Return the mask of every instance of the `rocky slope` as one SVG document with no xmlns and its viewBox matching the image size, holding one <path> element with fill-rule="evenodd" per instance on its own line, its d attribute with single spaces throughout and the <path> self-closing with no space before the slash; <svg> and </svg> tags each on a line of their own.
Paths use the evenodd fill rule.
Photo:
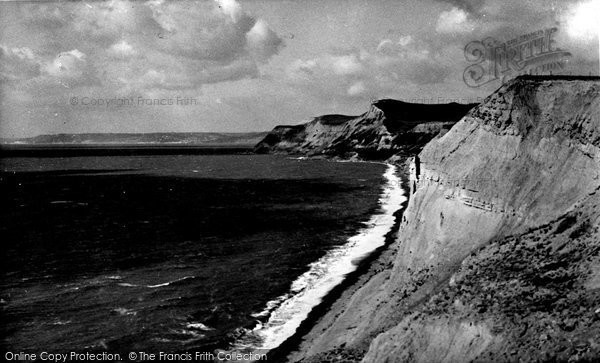
<svg viewBox="0 0 600 363">
<path fill-rule="evenodd" d="M 365 114 L 358 116 L 328 115 L 315 118 L 307 123 L 294 126 L 278 126 L 257 145 L 255 149 L 259 153 L 277 152 L 313 155 L 332 155 L 346 157 L 357 156 L 363 158 L 385 158 L 398 153 L 416 153 L 430 140 L 443 130 L 447 130 L 471 109 L 476 104 L 464 105 L 455 103 L 435 105 L 404 103 L 400 101 L 385 99 L 374 102 Z"/>
<path fill-rule="evenodd" d="M 545 361 L 597 361 L 600 357 L 600 79 L 584 77 L 520 77 L 503 86 L 472 110 L 448 132 L 430 142 L 415 159 L 412 168 L 410 201 L 393 244 L 365 277 L 343 294 L 319 320 L 288 359 L 305 362 L 386 362 Z"/>
</svg>

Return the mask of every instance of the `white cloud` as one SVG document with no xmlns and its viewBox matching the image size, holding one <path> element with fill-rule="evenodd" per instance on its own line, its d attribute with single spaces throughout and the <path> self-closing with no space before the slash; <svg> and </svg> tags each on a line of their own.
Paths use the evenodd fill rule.
<svg viewBox="0 0 600 363">
<path fill-rule="evenodd" d="M 223 12 L 229 16 L 230 16 L 233 21 L 237 23 L 240 19 L 243 14 L 240 4 L 235 0 L 216 0 Z"/>
<path fill-rule="evenodd" d="M 363 69 L 362 65 L 355 54 L 350 54 L 352 55 L 347 55 L 332 57 L 331 62 L 331 66 L 334 73 L 338 75 L 345 76 L 354 75 L 360 73 Z"/>
<path fill-rule="evenodd" d="M 404 47 L 405 46 L 409 45 L 409 44 L 413 43 L 413 39 L 411 35 L 407 35 L 400 37 L 400 38 L 398 42 L 399 45 Z"/>
<path fill-rule="evenodd" d="M 569 36 L 578 40 L 591 40 L 600 36 L 600 22 L 598 18 L 600 15 L 600 1 L 596 0 L 589 0 L 573 5 L 566 13 L 563 17 L 567 33 Z"/>
<path fill-rule="evenodd" d="M 392 40 L 388 39 L 383 39 L 379 44 L 377 48 L 377 52 L 383 54 L 388 55 L 392 55 L 394 52 L 395 46 Z"/>
<path fill-rule="evenodd" d="M 9 48 L 0 44 L 0 82 L 12 81 L 15 88 L 22 92 L 28 91 L 37 95 L 41 92 L 45 92 L 54 87 L 65 88 L 94 84 L 98 81 L 85 53 L 77 49 L 59 53 L 55 56 L 49 56 L 43 57 L 27 47 L 17 48 Z"/>
<path fill-rule="evenodd" d="M 14 81 L 27 80 L 36 77 L 40 75 L 40 65 L 31 49 L 26 47 L 18 48 L 9 48 L 0 44 L 0 82 L 9 81 Z"/>
<path fill-rule="evenodd" d="M 366 93 L 367 89 L 364 83 L 365 82 L 359 81 L 352 85 L 347 91 L 348 95 L 353 97 L 360 96 L 364 95 Z"/>
<path fill-rule="evenodd" d="M 297 60 L 290 64 L 287 69 L 287 75 L 291 80 L 300 82 L 305 81 L 309 82 L 316 78 L 331 77 L 337 77 L 340 79 L 347 79 L 361 75 L 365 70 L 362 61 L 356 54 L 334 55 L 327 54 L 317 58 L 306 60 Z"/>
<path fill-rule="evenodd" d="M 436 27 L 436 31 L 440 33 L 467 33 L 473 31 L 475 27 L 474 23 L 468 19 L 468 15 L 465 10 L 454 7 L 450 10 L 442 12 L 438 18 Z"/>
<path fill-rule="evenodd" d="M 113 56 L 119 58 L 123 58 L 130 57 L 136 54 L 136 52 L 131 44 L 129 44 L 126 40 L 122 40 L 116 43 L 115 43 L 109 48 L 108 53 Z"/>
<path fill-rule="evenodd" d="M 76 79 L 82 77 L 84 74 L 86 66 L 86 55 L 77 49 L 72 50 L 67 52 L 63 52 L 59 54 L 50 62 L 44 67 L 44 71 L 49 75 L 54 77 L 68 79 Z"/>
<path fill-rule="evenodd" d="M 266 22 L 259 18 L 254 25 L 246 35 L 248 48 L 251 54 L 257 59 L 261 61 L 265 61 L 278 52 L 283 43 L 283 42 L 274 31 L 269 28 Z"/>
</svg>

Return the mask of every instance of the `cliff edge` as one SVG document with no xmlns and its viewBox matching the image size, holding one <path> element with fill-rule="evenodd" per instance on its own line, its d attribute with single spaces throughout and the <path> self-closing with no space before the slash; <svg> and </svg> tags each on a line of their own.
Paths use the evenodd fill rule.
<svg viewBox="0 0 600 363">
<path fill-rule="evenodd" d="M 356 157 L 371 159 L 384 159 L 398 153 L 413 154 L 421 150 L 424 145 L 439 133 L 448 130 L 475 105 L 454 103 L 433 105 L 408 103 L 389 99 L 384 99 L 372 103 L 369 110 L 360 116 L 329 115 L 317 117 L 304 124 L 292 126 L 278 126 L 265 137 L 254 149 L 259 153 L 289 153 L 293 154 L 339 156 L 347 158 Z"/>
<path fill-rule="evenodd" d="M 518 78 L 503 86 L 467 114 L 449 131 L 431 141 L 414 160 L 412 167 L 411 196 L 397 235 L 384 260 L 377 264 L 371 276 L 347 291 L 303 338 L 298 349 L 287 358 L 291 361 L 314 362 L 345 362 L 590 361 L 600 359 L 600 77 L 528 77 Z"/>
</svg>

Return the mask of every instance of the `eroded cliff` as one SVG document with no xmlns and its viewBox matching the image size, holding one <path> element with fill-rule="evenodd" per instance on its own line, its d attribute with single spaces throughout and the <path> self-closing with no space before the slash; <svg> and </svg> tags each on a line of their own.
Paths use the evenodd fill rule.
<svg viewBox="0 0 600 363">
<path fill-rule="evenodd" d="M 289 359 L 295 361 L 431 362 L 573 360 L 600 359 L 600 78 L 521 77 L 503 86 L 472 110 L 448 132 L 430 142 L 414 160 L 411 197 L 393 245 L 368 278 L 346 292 L 318 322 Z"/>
<path fill-rule="evenodd" d="M 398 153 L 416 153 L 429 141 L 442 131 L 449 129 L 475 105 L 473 104 L 465 105 L 453 103 L 436 105 L 416 104 L 387 99 L 374 102 L 365 114 L 358 116 L 329 115 L 317 117 L 307 123 L 294 126 L 278 126 L 272 131 L 256 146 L 255 150 L 260 153 L 290 153 L 308 155 L 320 155 L 367 158 L 386 158 Z"/>
</svg>

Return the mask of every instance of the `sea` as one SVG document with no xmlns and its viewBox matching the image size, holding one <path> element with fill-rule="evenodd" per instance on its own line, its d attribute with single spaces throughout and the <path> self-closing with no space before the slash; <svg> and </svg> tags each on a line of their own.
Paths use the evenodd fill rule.
<svg viewBox="0 0 600 363">
<path fill-rule="evenodd" d="M 357 266 L 358 262 L 384 244 L 385 237 L 394 224 L 394 215 L 405 200 L 396 166 L 381 163 L 347 162 L 268 155 L 142 155 L 66 157 L 3 157 L 0 162 L 0 230 L 2 249 L 0 265 L 0 328 L 2 351 L 33 353 L 48 352 L 118 352 L 126 359 L 129 352 L 161 352 L 270 351 L 292 336 L 313 308 Z"/>
</svg>

